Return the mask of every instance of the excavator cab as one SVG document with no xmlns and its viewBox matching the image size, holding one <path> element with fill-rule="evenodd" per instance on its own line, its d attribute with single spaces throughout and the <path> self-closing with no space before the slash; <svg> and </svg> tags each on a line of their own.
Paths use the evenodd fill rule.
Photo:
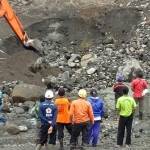
<svg viewBox="0 0 150 150">
<path fill-rule="evenodd" d="M 29 49 L 32 49 L 37 50 L 37 48 L 33 39 L 29 39 L 29 37 L 28 37 L 26 32 L 25 31 L 21 22 L 17 16 L 16 15 L 12 8 L 7 0 L 0 0 L 0 17 L 4 17 L 8 23 L 19 39 L 23 45 L 25 47 Z"/>
</svg>

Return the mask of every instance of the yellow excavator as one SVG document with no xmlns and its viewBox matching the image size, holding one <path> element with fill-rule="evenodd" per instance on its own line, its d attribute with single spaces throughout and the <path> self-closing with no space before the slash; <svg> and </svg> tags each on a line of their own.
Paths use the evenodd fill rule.
<svg viewBox="0 0 150 150">
<path fill-rule="evenodd" d="M 21 22 L 15 13 L 11 6 L 7 0 L 0 0 L 0 18 L 3 17 L 5 18 L 8 23 L 19 39 L 23 45 L 24 46 L 27 48 L 35 48 L 33 42 L 34 44 L 34 40 L 29 38 L 26 32 L 25 31 L 23 26 Z"/>
</svg>

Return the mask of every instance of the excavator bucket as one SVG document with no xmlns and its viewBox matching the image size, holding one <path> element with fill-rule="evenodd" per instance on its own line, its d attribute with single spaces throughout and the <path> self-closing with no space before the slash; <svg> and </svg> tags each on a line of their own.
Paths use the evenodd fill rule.
<svg viewBox="0 0 150 150">
<path fill-rule="evenodd" d="M 42 49 L 42 42 L 38 39 L 29 39 L 28 41 L 24 43 L 25 48 L 34 50 L 35 52 L 40 53 L 41 53 Z"/>
</svg>

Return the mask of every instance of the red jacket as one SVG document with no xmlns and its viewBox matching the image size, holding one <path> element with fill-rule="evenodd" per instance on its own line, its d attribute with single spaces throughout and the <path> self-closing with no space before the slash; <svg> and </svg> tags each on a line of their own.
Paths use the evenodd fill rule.
<svg viewBox="0 0 150 150">
<path fill-rule="evenodd" d="M 131 83 L 131 87 L 133 92 L 133 97 L 136 98 L 141 98 L 142 97 L 142 93 L 144 89 L 148 88 L 148 84 L 145 79 L 139 78 L 134 79 Z"/>
</svg>

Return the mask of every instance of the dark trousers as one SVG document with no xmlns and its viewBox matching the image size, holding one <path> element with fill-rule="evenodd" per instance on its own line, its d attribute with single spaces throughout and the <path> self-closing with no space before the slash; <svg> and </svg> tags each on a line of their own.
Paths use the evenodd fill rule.
<svg viewBox="0 0 150 150">
<path fill-rule="evenodd" d="M 37 144 L 41 144 L 42 145 L 47 144 L 48 136 L 48 130 L 50 126 L 51 125 L 46 124 L 42 124 L 44 125 L 41 125 L 39 133 L 39 139 L 37 140 Z"/>
<path fill-rule="evenodd" d="M 128 117 L 126 117 L 120 116 L 119 121 L 118 128 L 117 141 L 117 145 L 123 145 L 123 142 L 125 130 L 126 127 L 126 133 L 127 131 L 126 138 L 126 144 L 129 145 L 131 144 L 131 131 L 132 127 L 133 115 L 132 115 Z"/>
<path fill-rule="evenodd" d="M 64 138 L 64 126 L 66 128 L 70 135 L 73 135 L 72 134 L 72 127 L 71 123 L 57 123 L 58 136 L 58 140 L 59 140 Z M 70 143 L 72 143 L 72 136 L 71 136 Z"/>
<path fill-rule="evenodd" d="M 55 145 L 56 143 L 56 137 L 57 131 L 56 124 L 53 128 L 52 132 L 49 136 L 49 142 L 47 143 Z"/>
<path fill-rule="evenodd" d="M 78 136 L 79 138 L 80 133 L 82 133 L 82 144 L 87 144 L 88 142 L 88 137 L 89 123 L 87 122 L 82 123 L 74 124 L 72 128 L 72 144 L 75 145 L 77 144 Z"/>
<path fill-rule="evenodd" d="M 58 137 L 59 140 L 64 138 L 64 127 L 65 127 L 71 136 L 72 133 L 72 125 L 69 123 L 57 123 Z"/>
</svg>

